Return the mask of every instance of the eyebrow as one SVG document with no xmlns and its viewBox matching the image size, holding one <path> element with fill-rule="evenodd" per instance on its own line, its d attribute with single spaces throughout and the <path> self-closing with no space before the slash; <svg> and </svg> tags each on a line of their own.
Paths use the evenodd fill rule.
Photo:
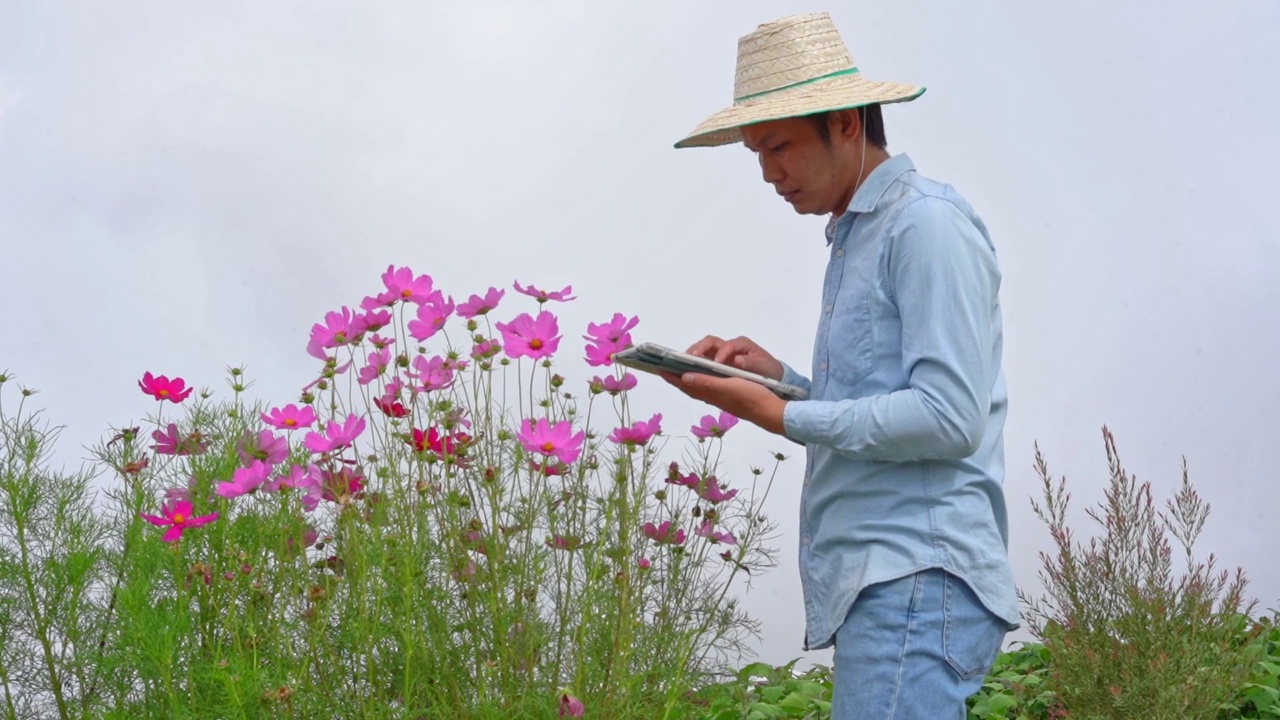
<svg viewBox="0 0 1280 720">
<path fill-rule="evenodd" d="M 774 133 L 770 132 L 760 139 L 759 146 L 767 146 L 774 135 Z M 744 146 L 748 149 L 755 152 L 758 148 L 753 146 L 749 144 L 744 141 Z"/>
</svg>

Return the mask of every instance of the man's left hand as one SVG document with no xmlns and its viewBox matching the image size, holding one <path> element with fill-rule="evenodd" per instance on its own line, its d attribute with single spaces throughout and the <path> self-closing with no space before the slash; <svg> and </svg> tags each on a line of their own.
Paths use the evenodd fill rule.
<svg viewBox="0 0 1280 720">
<path fill-rule="evenodd" d="M 785 435 L 783 417 L 787 401 L 779 397 L 768 389 L 756 383 L 738 378 L 723 378 L 700 373 L 686 373 L 682 375 L 663 372 L 662 377 L 689 396 L 712 405 L 741 419 L 751 422 L 772 433 Z"/>
</svg>

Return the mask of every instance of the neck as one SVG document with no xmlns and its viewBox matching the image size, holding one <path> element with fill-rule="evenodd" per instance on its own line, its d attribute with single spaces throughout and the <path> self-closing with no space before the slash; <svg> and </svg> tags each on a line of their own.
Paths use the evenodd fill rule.
<svg viewBox="0 0 1280 720">
<path fill-rule="evenodd" d="M 853 175 L 844 194 L 841 196 L 841 200 L 834 213 L 837 218 L 844 214 L 856 193 L 869 175 L 881 164 L 890 158 L 888 154 L 884 149 L 876 147 L 867 147 L 863 159 L 861 148 L 847 164 Z"/>
</svg>

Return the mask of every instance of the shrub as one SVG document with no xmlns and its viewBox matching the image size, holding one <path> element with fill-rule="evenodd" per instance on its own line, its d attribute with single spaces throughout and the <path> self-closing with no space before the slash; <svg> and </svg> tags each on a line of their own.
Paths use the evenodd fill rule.
<svg viewBox="0 0 1280 720">
<path fill-rule="evenodd" d="M 724 414 L 704 417 L 684 458 L 663 460 L 662 415 L 634 418 L 627 398 L 637 379 L 610 361 L 638 321 L 619 314 L 587 328 L 586 362 L 607 371 L 570 393 L 555 361 L 563 336 L 546 303 L 572 301 L 570 294 L 515 286 L 537 305 L 507 322 L 490 321 L 505 292 L 494 288 L 457 305 L 424 276 L 393 266 L 383 276 L 384 290 L 315 324 L 307 348 L 320 368 L 294 404 L 249 402 L 244 368 L 229 368 L 230 398 L 219 400 L 177 378 L 146 373 L 138 384 L 158 408 L 144 423 L 120 428 L 93 449 L 98 463 L 117 474 L 98 504 L 87 486 L 91 474 L 55 474 L 46 462 L 53 435 L 30 414 L 0 415 L 4 475 L 0 480 L 0 670 L 9 716 L 403 718 L 682 717 L 689 690 L 735 657 L 757 626 L 736 604 L 734 584 L 774 563 L 767 541 L 774 527 L 762 512 L 773 474 L 754 467 L 748 480 L 730 483 L 717 470 L 722 436 L 737 420 Z"/>
<path fill-rule="evenodd" d="M 1073 718 L 1212 718 L 1228 703 L 1250 674 L 1252 644 L 1239 642 L 1239 634 L 1255 604 L 1242 605 L 1246 581 L 1243 571 L 1216 573 L 1214 555 L 1205 562 L 1195 561 L 1192 548 L 1209 514 L 1209 507 L 1191 487 L 1184 458 L 1181 487 L 1167 503 L 1167 512 L 1156 510 L 1149 483 L 1139 484 L 1121 465 L 1112 433 L 1102 429 L 1111 475 L 1104 502 L 1086 513 L 1105 530 L 1100 538 L 1091 538 L 1087 546 L 1075 541 L 1065 519 L 1069 501 L 1064 479 L 1054 484 L 1038 446 L 1035 465 L 1043 483 L 1045 504 L 1031 503 L 1038 517 L 1047 524 L 1057 554 L 1041 553 L 1046 597 L 1036 600 L 1021 599 L 1028 605 L 1032 632 L 1045 646 L 1054 690 Z M 1184 573 L 1176 577 L 1170 534 L 1183 548 Z"/>
</svg>

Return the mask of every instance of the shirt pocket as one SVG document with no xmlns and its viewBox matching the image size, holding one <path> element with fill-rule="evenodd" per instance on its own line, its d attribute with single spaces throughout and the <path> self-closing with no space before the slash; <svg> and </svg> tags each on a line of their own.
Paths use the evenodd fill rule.
<svg viewBox="0 0 1280 720">
<path fill-rule="evenodd" d="M 873 290 L 867 290 L 839 294 L 832 306 L 828 347 L 828 371 L 831 377 L 842 385 L 850 386 L 858 384 L 870 375 L 873 369 L 874 347 L 874 332 L 872 308 Z"/>
</svg>

